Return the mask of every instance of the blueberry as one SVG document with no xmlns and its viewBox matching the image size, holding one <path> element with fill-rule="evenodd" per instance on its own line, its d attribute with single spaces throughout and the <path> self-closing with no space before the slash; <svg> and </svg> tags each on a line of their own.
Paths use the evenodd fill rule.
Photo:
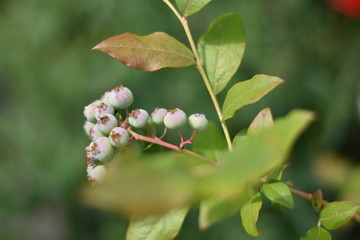
<svg viewBox="0 0 360 240">
<path fill-rule="evenodd" d="M 112 129 L 109 136 L 110 143 L 115 147 L 122 147 L 127 145 L 129 141 L 129 133 L 124 128 L 120 127 L 116 127 Z"/>
<path fill-rule="evenodd" d="M 106 135 L 110 133 L 112 129 L 118 126 L 118 122 L 115 116 L 114 116 L 110 114 L 104 114 L 100 116 L 97 122 L 97 127 L 100 132 Z"/>
<path fill-rule="evenodd" d="M 89 144 L 87 151 L 87 158 L 93 160 L 97 161 L 104 162 L 108 161 L 112 156 L 114 151 L 113 152 L 113 148 L 108 138 L 106 137 L 101 137 Z"/>
<path fill-rule="evenodd" d="M 116 109 L 125 109 L 129 107 L 133 102 L 134 98 L 132 93 L 128 88 L 124 87 L 121 85 L 120 85 L 114 89 L 113 88 L 111 92 L 109 95 L 109 101 L 110 105 Z"/>
<path fill-rule="evenodd" d="M 190 127 L 200 133 L 201 132 L 205 131 L 208 126 L 208 120 L 207 120 L 205 115 L 204 114 L 196 113 L 198 114 L 194 114 L 189 117 L 188 120 Z"/>
<path fill-rule="evenodd" d="M 98 183 L 102 181 L 105 176 L 107 172 L 107 170 L 105 166 L 101 165 L 91 166 L 93 165 L 88 165 L 87 170 L 87 174 L 89 181 L 93 182 L 97 182 Z"/>
<path fill-rule="evenodd" d="M 102 101 L 98 100 L 96 101 L 95 101 L 87 106 L 84 107 L 84 111 L 83 113 L 86 119 L 91 122 L 96 123 L 95 111 L 96 111 L 97 106 L 99 106 L 101 102 Z"/>
<path fill-rule="evenodd" d="M 90 137 L 90 131 L 91 129 L 95 124 L 89 121 L 85 121 L 83 125 L 83 128 L 87 136 Z"/>
<path fill-rule="evenodd" d="M 166 110 L 168 109 L 162 108 L 155 108 L 151 115 L 152 122 L 158 125 L 163 125 L 164 123 L 164 118 L 168 111 Z"/>
<path fill-rule="evenodd" d="M 102 102 L 96 107 L 95 112 L 95 118 L 98 119 L 99 119 L 100 116 L 104 114 L 110 114 L 114 115 L 114 109 L 109 105 L 103 102 Z"/>
<path fill-rule="evenodd" d="M 177 130 L 184 126 L 186 124 L 187 118 L 186 114 L 181 110 L 177 108 L 171 110 L 169 110 L 166 115 L 164 119 L 164 123 L 166 127 L 173 130 Z"/>
<path fill-rule="evenodd" d="M 95 124 L 95 125 L 91 127 L 89 137 L 92 141 L 94 141 L 101 137 L 104 137 L 103 133 L 99 131 L 97 124 Z"/>
<path fill-rule="evenodd" d="M 101 102 L 103 102 L 107 104 L 107 105 L 111 105 L 109 99 L 111 92 L 112 91 L 106 91 L 100 98 Z"/>
<path fill-rule="evenodd" d="M 131 112 L 129 116 L 129 124 L 134 127 L 137 128 L 143 128 L 148 122 L 150 118 L 149 114 L 145 110 L 141 109 L 136 109 Z"/>
</svg>

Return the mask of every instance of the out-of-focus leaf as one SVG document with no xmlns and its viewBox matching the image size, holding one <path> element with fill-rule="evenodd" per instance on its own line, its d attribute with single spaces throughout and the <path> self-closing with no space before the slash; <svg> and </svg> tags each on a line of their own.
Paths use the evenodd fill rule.
<svg viewBox="0 0 360 240">
<path fill-rule="evenodd" d="M 278 85 L 284 82 L 283 80 L 277 77 L 270 76 L 266 75 L 256 75 L 251 79 L 246 81 L 240 82 L 231 87 L 227 94 L 222 110 L 223 114 L 222 122 L 234 116 L 235 112 L 244 106 L 256 102 Z"/>
<path fill-rule="evenodd" d="M 224 152 L 227 148 L 227 144 L 223 134 L 222 133 L 217 126 L 213 123 L 209 123 L 207 130 L 199 134 L 195 137 L 193 141 L 192 146 L 193 151 L 206 157 L 212 160 L 219 161 L 221 161 L 222 156 Z"/>
<path fill-rule="evenodd" d="M 189 208 L 184 208 L 180 209 L 176 209 L 172 210 L 165 214 L 160 216 L 150 216 L 146 218 L 138 220 L 132 220 L 127 231 L 126 240 L 170 240 L 174 239 L 177 235 L 182 225 Z"/>
<path fill-rule="evenodd" d="M 283 173 L 289 165 L 290 164 L 284 164 L 284 165 L 276 169 L 272 175 L 272 177 L 270 178 L 280 181 L 282 178 Z"/>
<path fill-rule="evenodd" d="M 254 119 L 250 125 L 248 129 L 248 133 L 250 133 L 257 130 L 265 127 L 269 127 L 273 125 L 273 119 L 272 114 L 270 108 L 266 108 L 259 112 L 259 113 Z"/>
<path fill-rule="evenodd" d="M 237 197 L 247 195 L 242 195 L 249 186 L 253 185 L 254 180 L 263 176 L 276 167 L 283 163 L 290 148 L 296 138 L 300 133 L 309 123 L 313 118 L 312 112 L 300 110 L 295 110 L 282 119 L 276 120 L 273 127 L 261 129 L 250 135 L 232 152 L 224 155 L 225 160 L 220 168 L 206 179 L 207 185 L 215 189 L 212 197 L 204 201 L 204 206 L 200 208 L 200 228 L 206 228 L 228 216 L 237 208 L 242 204 Z M 234 202 L 234 207 L 227 209 L 227 202 Z M 250 199 L 251 195 L 246 201 Z"/>
<path fill-rule="evenodd" d="M 200 60 L 206 71 L 212 88 L 215 93 L 216 94 L 220 93 L 227 85 L 237 70 L 241 62 L 246 44 L 245 35 L 241 19 L 236 14 L 227 14 L 216 19 L 211 25 L 208 31 L 200 38 L 198 45 L 198 49 Z"/>
<path fill-rule="evenodd" d="M 210 197 L 201 202 L 200 206 L 199 225 L 200 229 L 204 230 L 216 223 L 238 212 L 245 203 L 252 197 L 251 193 L 253 192 L 249 187 L 244 185 L 242 189 L 237 189 L 237 193 L 231 196 L 227 195 L 223 195 L 221 191 L 216 192 Z"/>
<path fill-rule="evenodd" d="M 100 50 L 119 60 L 122 63 L 127 66 L 144 71 L 155 71 L 159 69 L 168 67 L 172 68 L 185 67 L 195 64 L 194 56 L 190 49 L 189 49 L 183 44 L 171 36 L 163 32 L 155 32 L 145 36 L 141 36 L 130 33 L 126 33 L 112 37 L 96 45 L 92 50 Z"/>
<path fill-rule="evenodd" d="M 301 238 L 300 240 L 330 240 L 332 239 L 330 233 L 326 230 L 323 228 L 315 226 L 308 231 L 306 236 Z"/>
<path fill-rule="evenodd" d="M 199 11 L 208 4 L 212 0 L 175 0 L 178 8 L 181 15 L 190 16 L 198 12 Z"/>
<path fill-rule="evenodd" d="M 262 185 L 262 190 L 264 194 L 267 198 L 273 202 L 280 204 L 289 208 L 293 208 L 294 206 L 294 202 L 293 197 L 289 188 L 285 183 L 275 180 L 271 180 L 271 181 Z"/>
<path fill-rule="evenodd" d="M 240 214 L 241 214 L 242 224 L 247 233 L 252 236 L 259 236 L 263 234 L 258 230 L 256 225 L 259 217 L 259 213 L 262 206 L 262 200 L 261 195 L 260 193 L 256 193 L 244 206 L 242 206 Z"/>
<path fill-rule="evenodd" d="M 247 136 L 248 128 L 246 128 L 241 130 L 235 135 L 235 136 L 232 143 L 234 148 L 235 149 L 238 144 L 242 144 L 240 143 L 245 140 L 246 136 Z"/>
<path fill-rule="evenodd" d="M 359 208 L 360 204 L 360 203 L 353 202 L 347 201 L 343 201 L 339 202 L 335 202 L 331 203 L 324 208 L 320 214 L 320 220 L 322 225 L 328 229 L 331 230 L 338 228 L 342 226 L 352 219 L 351 218 L 356 214 L 356 213 Z"/>
<path fill-rule="evenodd" d="M 183 154 L 175 153 L 165 153 L 147 156 L 145 159 L 139 159 L 135 156 L 122 156 L 122 159 L 114 159 L 114 164 L 109 167 L 109 172 L 102 183 L 98 184 L 93 187 L 88 187 L 83 190 L 83 201 L 88 204 L 122 213 L 127 215 L 140 217 L 163 214 L 171 209 L 179 207 L 187 206 L 195 201 L 199 200 L 199 195 L 202 190 L 199 186 L 193 167 L 198 168 L 202 166 L 197 164 L 200 160 Z M 205 164 L 206 167 L 213 167 L 208 164 Z"/>
</svg>

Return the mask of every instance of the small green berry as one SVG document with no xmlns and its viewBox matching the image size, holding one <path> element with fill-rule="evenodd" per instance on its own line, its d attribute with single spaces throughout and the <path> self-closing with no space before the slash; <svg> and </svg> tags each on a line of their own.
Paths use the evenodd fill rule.
<svg viewBox="0 0 360 240">
<path fill-rule="evenodd" d="M 95 141 L 90 144 L 87 153 L 87 158 L 93 160 L 97 161 L 104 162 L 108 160 L 112 157 L 113 153 L 113 148 L 108 138 L 106 137 L 100 137 Z"/>
<path fill-rule="evenodd" d="M 168 111 L 166 110 L 168 109 L 162 108 L 155 108 L 151 115 L 152 122 L 158 125 L 163 125 L 164 123 L 164 119 Z"/>
<path fill-rule="evenodd" d="M 83 125 L 84 132 L 85 132 L 88 137 L 90 137 L 90 131 L 91 129 L 95 124 L 89 121 L 85 121 Z"/>
<path fill-rule="evenodd" d="M 134 127 L 137 128 L 143 128 L 148 122 L 150 117 L 146 110 L 140 109 L 136 109 L 131 112 L 129 116 L 129 124 Z"/>
<path fill-rule="evenodd" d="M 198 114 L 194 114 L 189 117 L 188 120 L 190 127 L 195 130 L 199 133 L 205 131 L 208 126 L 208 120 L 207 120 L 205 115 L 204 114 L 196 113 Z"/>
<path fill-rule="evenodd" d="M 121 85 L 120 85 L 114 89 L 113 88 L 111 92 L 109 95 L 109 102 L 112 107 L 116 109 L 125 109 L 129 107 L 133 102 L 134 98 L 132 93 L 128 88 L 124 87 Z"/>
<path fill-rule="evenodd" d="M 100 100 L 97 100 L 92 103 L 84 107 L 84 109 L 83 113 L 86 119 L 91 122 L 96 123 L 95 111 L 96 111 L 97 106 L 99 106 L 101 102 Z"/>
<path fill-rule="evenodd" d="M 111 92 L 112 91 L 106 91 L 100 98 L 101 102 L 103 102 L 107 104 L 107 105 L 111 105 L 109 99 Z"/>
<path fill-rule="evenodd" d="M 112 129 L 109 136 L 110 143 L 115 147 L 119 148 L 127 145 L 129 141 L 129 133 L 124 128 L 120 127 L 116 127 Z"/>
<path fill-rule="evenodd" d="M 101 165 L 91 166 L 93 165 L 88 165 L 87 169 L 87 173 L 88 179 L 89 181 L 98 183 L 102 181 L 105 176 L 107 172 L 107 170 L 105 166 Z"/>
<path fill-rule="evenodd" d="M 100 116 L 97 122 L 97 127 L 99 130 L 101 132 L 106 135 L 110 133 L 112 129 L 118 126 L 118 122 L 115 116 L 114 116 L 110 114 L 104 114 Z"/>
<path fill-rule="evenodd" d="M 168 128 L 173 130 L 177 130 L 184 126 L 186 124 L 187 118 L 186 114 L 181 110 L 177 108 L 174 109 L 170 110 L 169 110 L 164 119 L 164 125 Z"/>
<path fill-rule="evenodd" d="M 101 115 L 105 114 L 109 114 L 114 115 L 114 109 L 109 105 L 103 102 L 101 102 L 99 106 L 96 107 L 95 112 L 95 118 L 98 120 Z"/>
<path fill-rule="evenodd" d="M 95 124 L 95 125 L 91 127 L 89 137 L 92 141 L 94 141 L 101 137 L 104 137 L 104 134 L 101 132 L 100 131 L 98 128 L 97 124 Z"/>
</svg>

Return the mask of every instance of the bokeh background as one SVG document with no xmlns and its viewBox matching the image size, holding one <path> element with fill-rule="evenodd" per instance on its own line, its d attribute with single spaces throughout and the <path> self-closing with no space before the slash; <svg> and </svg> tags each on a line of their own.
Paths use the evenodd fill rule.
<svg viewBox="0 0 360 240">
<path fill-rule="evenodd" d="M 183 108 L 187 113 L 204 112 L 211 119 L 216 119 L 209 97 L 195 68 L 167 69 L 149 73 L 127 68 L 114 59 L 101 52 L 89 51 L 93 46 L 111 36 L 127 32 L 145 35 L 155 31 L 165 31 L 185 43 L 188 43 L 177 20 L 161 0 L 102 1 L 68 0 L 57 1 L 39 0 L 1 0 L 0 5 L 0 240 L 60 240 L 64 239 L 91 240 L 124 240 L 127 223 L 121 216 L 84 206 L 79 199 L 79 189 L 86 183 L 84 149 L 88 141 L 83 132 L 83 107 L 97 98 L 105 91 L 121 83 L 130 88 L 135 96 L 134 108 L 140 107 L 151 111 L 154 107 Z M 291 164 L 284 177 L 292 181 L 297 188 L 311 192 L 319 188 L 323 189 L 325 198 L 331 201 L 345 199 L 360 200 L 359 140 L 360 136 L 359 106 L 360 102 L 360 21 L 352 19 L 331 10 L 324 1 L 304 0 L 214 0 L 202 12 L 189 18 L 194 38 L 198 39 L 217 16 L 230 12 L 238 13 L 243 19 L 247 36 L 247 46 L 242 65 L 231 84 L 251 78 L 254 74 L 261 73 L 279 76 L 287 81 L 258 103 L 244 108 L 228 122 L 232 135 L 245 128 L 262 108 L 270 106 L 275 117 L 280 117 L 294 108 L 304 108 L 314 110 L 318 118 L 297 143 L 290 158 Z M 262 211 L 259 227 L 265 234 L 257 239 L 298 239 L 317 223 L 317 216 L 308 202 L 296 198 L 296 209 L 280 213 L 273 210 L 268 202 Z M 197 211 L 196 206 L 187 218 L 177 240 L 215 240 L 254 239 L 244 233 L 238 214 L 204 232 L 199 232 L 197 228 Z M 360 239 L 359 225 L 351 224 L 332 232 L 334 239 L 349 240 Z M 224 93 L 218 97 L 224 100 Z"/>
</svg>

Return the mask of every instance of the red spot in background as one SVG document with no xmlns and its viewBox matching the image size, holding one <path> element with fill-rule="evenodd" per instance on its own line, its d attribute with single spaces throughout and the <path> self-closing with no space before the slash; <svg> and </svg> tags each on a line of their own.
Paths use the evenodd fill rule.
<svg viewBox="0 0 360 240">
<path fill-rule="evenodd" d="M 360 0 L 328 0 L 329 3 L 331 8 L 336 11 L 346 16 L 355 19 L 359 19 L 360 21 Z"/>
</svg>

